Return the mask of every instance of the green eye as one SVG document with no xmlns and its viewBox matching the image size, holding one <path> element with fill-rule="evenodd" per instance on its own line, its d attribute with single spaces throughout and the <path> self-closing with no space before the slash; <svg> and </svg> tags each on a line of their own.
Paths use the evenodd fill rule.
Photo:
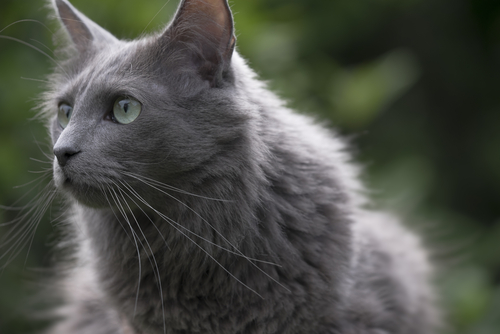
<svg viewBox="0 0 500 334">
<path fill-rule="evenodd" d="M 113 109 L 113 113 L 114 119 L 118 122 L 122 124 L 128 124 L 134 121 L 140 115 L 142 107 L 140 103 L 136 100 L 132 98 L 128 98 L 121 97 L 116 100 Z"/>
<path fill-rule="evenodd" d="M 68 125 L 73 109 L 72 107 L 67 104 L 63 103 L 59 105 L 58 116 L 58 121 L 61 127 L 64 128 Z"/>
</svg>

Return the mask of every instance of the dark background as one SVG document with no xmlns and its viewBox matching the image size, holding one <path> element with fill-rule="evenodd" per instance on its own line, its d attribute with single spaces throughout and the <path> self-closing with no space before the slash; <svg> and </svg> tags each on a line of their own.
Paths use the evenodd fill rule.
<svg viewBox="0 0 500 334">
<path fill-rule="evenodd" d="M 450 327 L 443 333 L 499 334 L 500 328 L 500 0 L 233 0 L 239 50 L 263 79 L 270 81 L 270 87 L 290 102 L 291 107 L 325 121 L 349 139 L 356 158 L 365 168 L 364 176 L 377 206 L 394 211 L 402 216 L 409 225 L 424 235 L 439 273 L 437 281 Z M 19 188 L 14 187 L 35 180 L 49 165 L 32 159 L 48 161 L 41 151 L 50 152 L 43 125 L 32 118 L 37 96 L 42 90 L 41 82 L 53 65 L 45 55 L 23 44 L 6 38 L 14 38 L 30 44 L 51 56 L 53 26 L 43 0 L 25 1 L 2 0 L 0 7 L 0 30 L 19 20 L 30 19 L 39 21 L 18 22 L 0 32 L 0 113 L 0 205 L 25 205 L 39 190 L 32 184 Z M 30 333 L 42 325 L 35 313 L 26 311 L 33 302 L 33 291 L 47 288 L 36 283 L 44 274 L 50 259 L 49 251 L 56 230 L 58 212 L 55 207 L 40 221 L 33 240 L 28 233 L 22 252 L 2 271 L 0 278 L 0 334 Z M 73 4 L 95 21 L 121 38 L 134 38 L 142 33 L 157 30 L 164 26 L 174 11 L 177 1 L 172 1 L 155 17 L 166 0 L 131 1 L 115 0 L 73 0 Z M 9 249 L 17 239 L 8 236 L 6 244 L 0 245 L 0 266 L 9 261 Z M 0 225 L 16 218 L 16 211 L 0 209 Z M 4 226 L 0 233 L 7 235 L 10 226 Z"/>
</svg>

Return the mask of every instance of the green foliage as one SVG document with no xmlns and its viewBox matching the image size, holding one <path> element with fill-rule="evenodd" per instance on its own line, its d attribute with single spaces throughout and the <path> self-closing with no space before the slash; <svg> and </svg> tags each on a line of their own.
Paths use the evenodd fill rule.
<svg viewBox="0 0 500 334">
<path fill-rule="evenodd" d="M 337 127 L 352 140 L 358 158 L 366 167 L 366 178 L 377 205 L 398 212 L 413 227 L 425 235 L 439 271 L 437 282 L 442 292 L 442 302 L 451 326 L 445 333 L 472 334 L 494 334 L 500 331 L 500 126 L 500 2 L 483 0 L 232 0 L 232 7 L 235 14 L 239 50 L 263 78 L 296 109 L 312 115 Z M 43 125 L 30 119 L 35 115 L 36 97 L 42 90 L 44 78 L 54 63 L 35 48 L 51 56 L 53 23 L 43 0 L 27 2 L 3 0 L 0 6 L 0 95 L 0 205 L 27 204 L 36 192 L 32 185 L 19 188 L 13 187 L 33 181 L 39 174 L 28 173 L 51 166 L 30 159 L 47 160 L 42 151 L 50 152 Z M 33 269 L 48 264 L 48 235 L 54 234 L 53 221 L 58 215 L 56 210 L 39 225 L 36 235 L 0 276 L 0 333 L 30 333 L 39 325 L 22 312 L 31 301 L 32 285 L 42 275 Z M 74 6 L 119 37 L 131 39 L 143 33 L 162 29 L 174 12 L 177 1 L 154 0 L 125 2 L 116 0 L 73 0 Z M 16 212 L 0 209 L 0 224 L 16 219 Z M 8 230 L 0 227 L 0 235 Z"/>
</svg>

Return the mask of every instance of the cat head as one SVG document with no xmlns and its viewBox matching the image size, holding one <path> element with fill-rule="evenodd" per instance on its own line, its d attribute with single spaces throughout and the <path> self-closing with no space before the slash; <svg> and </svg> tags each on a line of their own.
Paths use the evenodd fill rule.
<svg viewBox="0 0 500 334">
<path fill-rule="evenodd" d="M 236 106 L 234 72 L 231 64 L 235 43 L 232 14 L 226 0 L 182 0 L 173 20 L 161 33 L 132 41 L 122 41 L 90 20 L 65 0 L 52 0 L 68 41 L 69 57 L 59 65 L 51 79 L 52 85 L 45 98 L 44 111 L 48 117 L 54 152 L 54 179 L 57 187 L 64 190 L 77 200 L 89 206 L 107 206 L 102 190 L 123 186 L 125 182 L 140 188 L 141 180 L 155 180 L 163 182 L 174 182 L 188 176 L 193 179 L 194 171 L 216 173 L 218 169 L 229 168 L 224 160 L 231 151 L 238 156 L 244 154 L 241 142 L 248 116 Z"/>
</svg>

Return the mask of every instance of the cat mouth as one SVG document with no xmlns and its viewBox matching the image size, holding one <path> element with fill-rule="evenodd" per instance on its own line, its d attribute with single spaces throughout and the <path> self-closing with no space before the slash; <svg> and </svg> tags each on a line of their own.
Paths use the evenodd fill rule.
<svg viewBox="0 0 500 334">
<path fill-rule="evenodd" d="M 74 178 L 72 178 L 66 175 L 66 173 L 62 173 L 62 179 L 60 183 L 60 188 L 66 191 L 68 191 L 74 196 L 76 196 L 79 191 L 78 191 L 82 186 L 83 185 L 77 183 Z"/>
<path fill-rule="evenodd" d="M 103 201 L 101 194 L 101 192 L 90 184 L 80 182 L 77 177 L 72 176 L 68 175 L 68 171 L 64 170 L 65 169 L 56 168 L 54 175 L 54 179 L 57 187 L 62 191 L 78 201 L 83 203 L 89 206 L 101 206 Z"/>
<path fill-rule="evenodd" d="M 62 172 L 59 178 L 60 179 L 59 186 L 60 184 L 60 188 L 67 190 L 74 190 L 72 189 L 76 186 L 74 178 L 68 176 L 66 172 L 62 171 Z"/>
<path fill-rule="evenodd" d="M 90 185 L 85 182 L 81 181 L 85 181 L 79 177 L 78 173 L 74 173 L 71 169 L 66 168 L 62 168 L 58 166 L 54 171 L 54 177 L 56 181 L 56 184 L 59 188 L 67 190 L 76 190 L 81 187 L 90 187 Z"/>
<path fill-rule="evenodd" d="M 112 180 L 115 179 L 112 175 L 104 175 L 89 171 L 82 171 L 81 167 L 77 170 L 68 166 L 62 167 L 56 164 L 54 170 L 54 179 L 56 187 L 70 198 L 71 198 L 86 206 L 97 208 L 109 207 L 114 194 L 115 185 Z"/>
</svg>

